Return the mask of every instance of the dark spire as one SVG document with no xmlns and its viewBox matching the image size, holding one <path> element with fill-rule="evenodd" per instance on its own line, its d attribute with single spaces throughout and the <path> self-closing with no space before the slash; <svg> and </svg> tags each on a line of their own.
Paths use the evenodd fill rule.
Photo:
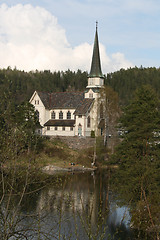
<svg viewBox="0 0 160 240">
<path fill-rule="evenodd" d="M 90 72 L 89 77 L 99 77 L 103 78 L 103 75 L 101 69 L 100 55 L 99 50 L 98 34 L 97 32 L 98 24 L 97 20 L 96 23 L 96 30 L 94 44 L 92 59 L 91 68 Z"/>
</svg>

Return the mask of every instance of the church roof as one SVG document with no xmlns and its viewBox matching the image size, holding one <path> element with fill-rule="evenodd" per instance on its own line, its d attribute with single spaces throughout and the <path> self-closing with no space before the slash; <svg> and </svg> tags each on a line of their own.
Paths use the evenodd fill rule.
<svg viewBox="0 0 160 240">
<path fill-rule="evenodd" d="M 84 98 L 84 93 L 82 92 L 58 92 L 51 93 L 37 92 L 37 93 L 39 96 L 45 107 L 50 110 L 53 109 L 75 109 L 75 110 L 74 114 L 79 115 L 83 115 L 87 113 L 87 112 L 90 108 L 94 100 L 94 98 L 90 99 L 91 98 Z M 51 121 L 55 124 L 55 120 L 49 120 Z M 48 126 L 50 125 L 46 125 L 48 122 L 44 125 Z M 51 123 L 50 121 L 49 124 Z M 64 121 L 63 119 L 62 121 Z M 53 125 L 55 126 L 57 125 Z M 64 126 L 63 124 L 62 126 Z"/>
<path fill-rule="evenodd" d="M 75 123 L 75 120 L 51 120 L 53 119 L 49 120 L 43 125 L 46 126 L 62 126 L 69 127 L 73 127 Z"/>
<path fill-rule="evenodd" d="M 89 76 L 90 78 L 93 77 L 98 77 L 103 78 L 103 76 L 101 68 L 100 56 L 99 49 L 98 33 L 97 30 L 97 22 L 96 25 L 96 30 L 94 44 L 92 59 L 91 68 Z"/>
<path fill-rule="evenodd" d="M 84 93 L 82 92 L 57 92 L 49 93 L 37 92 L 42 101 L 44 105 L 47 109 L 69 109 L 67 108 L 75 109 L 83 99 L 84 97 Z"/>
<path fill-rule="evenodd" d="M 88 98 L 84 98 L 82 102 L 80 102 L 80 103 L 77 107 L 74 113 L 76 115 L 82 115 L 86 114 L 88 110 L 89 110 L 91 106 L 94 101 L 94 98 L 90 99 Z"/>
</svg>

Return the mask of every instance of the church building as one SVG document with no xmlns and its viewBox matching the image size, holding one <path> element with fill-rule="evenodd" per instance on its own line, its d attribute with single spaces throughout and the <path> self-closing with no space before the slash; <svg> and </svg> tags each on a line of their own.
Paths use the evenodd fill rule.
<svg viewBox="0 0 160 240">
<path fill-rule="evenodd" d="M 102 125 L 103 117 L 103 106 L 99 99 L 100 95 L 100 91 L 104 86 L 104 78 L 101 69 L 101 65 L 99 49 L 98 34 L 96 24 L 96 29 L 94 43 L 93 53 L 92 58 L 91 69 L 88 78 L 88 86 L 86 86 L 86 90 L 83 92 L 59 92 L 47 93 L 36 91 L 33 94 L 30 100 L 30 104 L 34 105 L 36 111 L 39 117 L 39 121 L 42 127 L 41 132 L 42 135 L 51 136 L 79 136 L 90 137 L 93 133 L 97 136 L 103 133 L 103 129 Z"/>
</svg>

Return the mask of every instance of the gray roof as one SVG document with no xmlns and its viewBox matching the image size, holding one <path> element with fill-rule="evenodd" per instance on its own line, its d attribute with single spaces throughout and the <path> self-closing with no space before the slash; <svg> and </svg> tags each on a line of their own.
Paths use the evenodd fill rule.
<svg viewBox="0 0 160 240">
<path fill-rule="evenodd" d="M 94 102 L 94 98 L 90 99 L 88 98 L 84 98 L 82 102 L 80 102 L 80 103 L 77 107 L 74 113 L 76 115 L 83 115 L 87 113 L 91 107 L 93 102 Z"/>
<path fill-rule="evenodd" d="M 96 30 L 94 44 L 92 59 L 91 68 L 90 72 L 89 77 L 97 77 L 104 78 L 104 77 L 101 70 L 100 54 L 99 51 L 99 45 L 98 38 L 97 27 L 96 25 Z"/>
<path fill-rule="evenodd" d="M 100 89 L 96 87 L 92 88 L 92 91 L 95 93 L 99 93 L 100 91 Z M 88 93 L 90 89 L 86 89 L 85 92 L 86 93 Z"/>
<path fill-rule="evenodd" d="M 75 123 L 75 120 L 51 120 L 53 119 L 49 120 L 43 125 L 46 126 L 60 126 L 73 127 Z"/>
<path fill-rule="evenodd" d="M 46 108 L 50 110 L 53 109 L 75 109 L 74 115 L 82 115 L 86 114 L 89 110 L 91 106 L 94 101 L 94 98 L 90 99 L 88 98 L 84 98 L 84 93 L 82 92 L 59 92 L 49 93 L 37 92 L 43 103 Z M 50 124 L 51 124 L 51 122 L 44 124 L 46 125 L 44 126 L 50 126 L 45 124 Z M 52 124 L 53 123 L 55 124 L 54 120 L 52 120 Z M 63 125 L 61 126 L 64 126 L 64 122 Z M 62 121 L 64 121 L 63 119 Z"/>
<path fill-rule="evenodd" d="M 57 92 L 49 93 L 37 92 L 42 101 L 44 105 L 47 109 L 68 109 L 68 108 L 72 109 L 76 109 L 79 104 L 84 98 L 84 93 L 82 92 Z"/>
</svg>

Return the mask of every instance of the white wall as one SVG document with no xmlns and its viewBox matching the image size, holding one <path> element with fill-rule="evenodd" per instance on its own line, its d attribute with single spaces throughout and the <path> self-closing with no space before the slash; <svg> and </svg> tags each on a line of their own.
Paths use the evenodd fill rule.
<svg viewBox="0 0 160 240">
<path fill-rule="evenodd" d="M 42 126 L 43 126 L 46 121 L 46 111 L 44 105 L 36 92 L 35 92 L 33 96 L 30 101 L 30 103 L 35 107 L 35 111 L 36 109 L 39 113 L 39 121 Z"/>
<path fill-rule="evenodd" d="M 104 85 L 104 79 L 102 78 L 96 77 L 94 78 L 88 78 L 88 84 L 87 88 L 89 88 L 100 87 Z"/>
<path fill-rule="evenodd" d="M 89 89 L 89 91 L 85 93 L 85 98 L 91 98 L 97 99 L 99 95 L 99 93 L 95 93 L 92 89 Z M 92 94 L 92 97 L 91 96 Z"/>
<path fill-rule="evenodd" d="M 67 112 L 70 111 L 71 113 L 71 120 L 74 120 L 74 114 L 73 114 L 75 111 L 75 109 L 54 109 L 54 110 L 50 110 L 49 112 L 49 116 L 48 120 L 51 119 L 51 113 L 54 111 L 55 113 L 55 119 L 59 120 L 57 119 L 59 119 L 59 114 L 61 110 L 63 113 L 63 119 L 67 120 Z"/>
<path fill-rule="evenodd" d="M 90 111 L 86 116 L 81 116 L 83 117 L 76 116 L 76 119 L 75 118 L 75 114 L 74 116 L 75 109 L 54 109 L 55 115 L 56 113 L 56 118 L 54 119 L 59 119 L 59 112 L 62 111 L 63 113 L 63 120 L 67 119 L 67 112 L 70 111 L 71 113 L 71 119 L 74 120 L 74 118 L 76 120 L 76 124 L 72 131 L 70 131 L 70 127 L 65 127 L 65 131 L 62 130 L 62 127 L 58 127 L 58 129 L 56 132 L 54 127 L 50 127 L 50 130 L 47 130 L 47 126 L 42 129 L 42 133 L 43 135 L 64 136 L 74 136 L 74 135 L 78 136 L 78 127 L 80 123 L 82 127 L 82 130 L 81 135 L 84 136 L 88 136 L 88 138 L 91 134 L 91 130 L 95 131 L 96 137 L 98 134 L 98 118 L 97 114 L 99 114 L 98 103 L 98 99 L 99 93 L 95 93 L 90 89 L 87 94 L 86 92 L 85 94 L 85 98 L 89 98 L 89 94 L 93 94 L 93 99 L 94 97 L 95 101 Z M 36 92 L 35 92 L 30 101 L 30 103 L 34 105 L 35 106 L 35 110 L 38 110 L 40 118 L 39 119 L 41 125 L 44 126 L 44 125 L 51 117 L 52 110 L 45 109 L 45 108 L 41 100 Z M 87 118 L 90 114 L 91 124 L 89 129 L 87 126 Z"/>
<path fill-rule="evenodd" d="M 75 134 L 75 129 L 73 126 L 73 131 L 70 130 L 70 127 L 65 127 L 65 130 L 62 130 L 62 127 L 59 126 L 57 130 L 55 130 L 55 127 L 50 127 L 50 130 L 47 130 L 47 127 L 44 128 L 45 135 L 50 136 L 74 136 Z"/>
<path fill-rule="evenodd" d="M 75 131 L 75 135 L 78 136 L 78 129 L 80 124 L 82 126 L 82 130 L 81 135 L 84 136 L 85 136 L 85 126 L 84 128 L 85 124 L 84 125 L 85 121 L 85 116 L 81 115 L 77 116 L 76 117 L 76 122 Z"/>
</svg>

